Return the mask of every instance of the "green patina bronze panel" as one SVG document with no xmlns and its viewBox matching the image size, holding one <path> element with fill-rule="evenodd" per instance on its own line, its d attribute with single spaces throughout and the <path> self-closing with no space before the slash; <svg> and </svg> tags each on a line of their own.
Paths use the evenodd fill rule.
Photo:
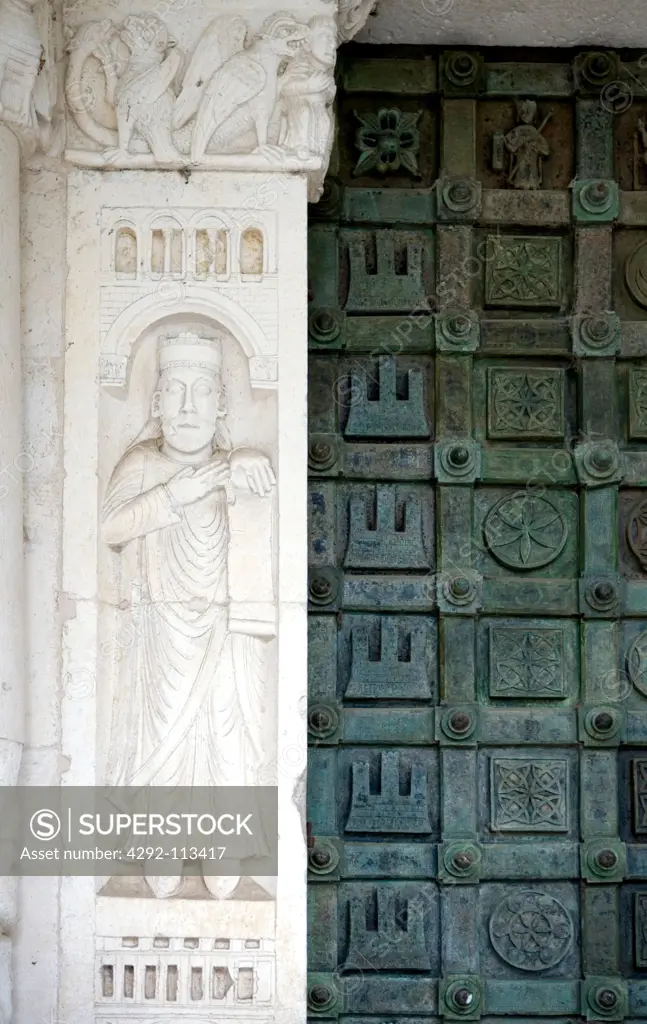
<svg viewBox="0 0 647 1024">
<path fill-rule="evenodd" d="M 647 1021 L 647 70 L 640 54 L 605 51 L 497 53 L 348 47 L 340 55 L 337 141 L 323 199 L 312 210 L 310 230 L 309 405 L 310 530 L 309 729 L 309 1015 L 346 1024 L 420 1024 L 442 1020 Z"/>
</svg>

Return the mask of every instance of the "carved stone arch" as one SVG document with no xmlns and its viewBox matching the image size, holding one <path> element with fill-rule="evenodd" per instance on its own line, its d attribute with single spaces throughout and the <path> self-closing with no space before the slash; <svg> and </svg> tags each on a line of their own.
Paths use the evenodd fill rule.
<svg viewBox="0 0 647 1024">
<path fill-rule="evenodd" d="M 220 281 L 228 279 L 233 271 L 236 257 L 234 250 L 235 222 L 225 211 L 200 210 L 189 218 L 187 227 L 188 243 L 188 265 L 190 274 L 199 280 L 214 276 Z M 199 265 L 208 257 L 209 266 L 206 272 L 201 272 Z M 204 254 L 205 244 L 201 234 L 207 235 L 207 244 L 211 252 Z"/>
<path fill-rule="evenodd" d="M 260 281 L 266 272 L 267 264 L 267 249 L 265 233 L 261 227 L 257 226 L 245 228 L 241 233 L 238 256 L 240 274 L 241 278 Z"/>
<path fill-rule="evenodd" d="M 187 220 L 181 208 L 173 207 L 173 209 L 166 210 L 154 209 L 145 220 L 146 229 L 149 230 L 154 228 L 158 223 L 162 224 L 163 222 L 170 221 L 177 223 L 178 227 L 185 229 L 187 225 Z"/>
<path fill-rule="evenodd" d="M 187 224 L 189 231 L 201 227 L 206 221 L 221 224 L 224 230 L 233 233 L 236 227 L 237 223 L 236 219 L 230 215 L 227 210 L 206 208 L 194 212 L 188 219 Z"/>
<path fill-rule="evenodd" d="M 139 275 L 140 262 L 143 254 L 142 247 L 142 236 L 133 218 L 121 217 L 113 224 L 111 230 L 110 262 L 109 264 L 111 272 L 119 279 L 136 279 Z M 133 269 L 125 267 L 119 256 L 127 257 L 133 253 L 127 253 L 123 244 L 125 239 L 130 239 L 135 258 L 135 264 Z"/>
<path fill-rule="evenodd" d="M 195 285 L 182 285 L 182 297 L 175 308 L 168 307 L 164 310 L 157 291 L 145 296 L 133 303 L 116 318 L 102 342 L 100 357 L 100 384 L 125 396 L 129 370 L 135 345 L 144 332 L 156 326 L 168 325 L 179 318 L 195 317 L 213 328 L 227 330 L 240 345 L 249 362 L 250 381 L 252 389 L 277 388 L 276 353 L 270 352 L 270 343 L 256 320 L 238 303 L 207 286 Z"/>
<path fill-rule="evenodd" d="M 176 209 L 168 212 L 156 210 L 147 220 L 145 232 L 146 258 L 146 268 L 148 273 L 155 278 L 166 276 L 183 277 L 186 272 L 187 254 L 187 221 Z"/>
<path fill-rule="evenodd" d="M 236 221 L 236 230 L 232 237 L 232 249 L 235 254 L 236 265 L 239 272 L 243 272 L 240 265 L 241 257 L 241 250 L 243 238 L 246 233 L 252 231 L 260 232 L 263 244 L 263 268 L 262 275 L 275 274 L 277 270 L 276 249 L 276 225 L 272 214 L 256 209 L 251 209 L 245 212 L 245 216 Z"/>
</svg>

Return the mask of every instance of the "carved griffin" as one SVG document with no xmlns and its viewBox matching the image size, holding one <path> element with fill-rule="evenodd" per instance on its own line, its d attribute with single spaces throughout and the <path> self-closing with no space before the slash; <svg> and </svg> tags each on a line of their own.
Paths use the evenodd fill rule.
<svg viewBox="0 0 647 1024">
<path fill-rule="evenodd" d="M 82 130 L 96 141 L 107 147 L 104 156 L 108 162 L 115 163 L 129 159 L 129 146 L 135 130 L 147 144 L 159 164 L 175 164 L 180 156 L 171 137 L 171 121 L 175 96 L 171 85 L 183 61 L 161 20 L 154 15 L 134 16 L 126 18 L 120 31 L 108 20 L 90 23 L 80 29 L 71 46 L 66 92 L 69 109 Z M 91 56 L 98 61 L 105 79 L 105 88 L 102 96 L 96 78 L 86 74 L 86 63 Z M 129 56 L 124 59 L 119 51 L 119 43 L 127 47 Z"/>
<path fill-rule="evenodd" d="M 162 22 L 154 15 L 142 16 L 130 16 L 125 20 L 120 36 L 129 49 L 131 56 L 123 74 L 116 83 L 114 99 L 117 122 L 118 145 L 115 151 L 106 155 L 112 162 L 127 156 L 130 140 L 135 128 L 148 144 L 158 163 L 174 163 L 178 155 L 171 137 L 171 120 L 175 98 L 171 85 L 182 63 L 182 59 Z"/>
<path fill-rule="evenodd" d="M 134 157 L 149 152 L 159 166 L 199 165 L 208 154 L 256 153 L 275 160 L 287 152 L 321 156 L 330 135 L 330 105 L 334 91 L 333 77 L 335 32 L 333 19 L 315 19 L 308 25 L 302 24 L 291 14 L 280 11 L 267 18 L 258 32 L 250 37 L 247 21 L 237 15 L 221 16 L 208 26 L 191 57 L 179 82 L 182 58 L 164 24 L 154 15 L 127 17 L 120 28 L 109 21 L 88 23 L 79 30 L 71 43 L 66 92 L 69 110 L 83 133 L 102 146 L 104 160 L 119 166 L 132 166 Z"/>
<path fill-rule="evenodd" d="M 225 19 L 214 23 L 199 46 L 189 66 L 182 91 L 175 109 L 174 124 L 177 129 L 196 113 L 191 143 L 191 162 L 198 163 L 212 140 L 216 150 L 226 149 L 234 140 L 253 129 L 256 134 L 256 150 L 273 156 L 277 149 L 268 145 L 268 128 L 277 103 L 279 66 L 285 58 L 297 53 L 307 33 L 307 28 L 299 24 L 290 14 L 277 13 L 265 21 L 257 37 L 248 48 L 239 48 L 228 55 L 226 50 L 245 40 L 246 27 L 242 19 Z M 206 72 L 211 67 L 211 78 Z M 226 55 L 224 62 L 217 63 Z"/>
</svg>

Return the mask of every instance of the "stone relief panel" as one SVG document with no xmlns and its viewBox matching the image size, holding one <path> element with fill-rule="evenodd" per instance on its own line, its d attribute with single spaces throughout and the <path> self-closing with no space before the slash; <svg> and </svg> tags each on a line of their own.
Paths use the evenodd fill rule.
<svg viewBox="0 0 647 1024">
<path fill-rule="evenodd" d="M 317 15 L 304 22 L 285 10 L 270 14 L 255 32 L 240 15 L 223 15 L 210 22 L 188 46 L 188 56 L 157 13 L 129 14 L 121 22 L 106 19 L 75 25 L 73 16 L 68 23 L 69 60 L 65 93 L 73 130 L 68 155 L 73 162 L 97 167 L 148 167 L 231 166 L 239 169 L 280 166 L 292 157 L 291 169 L 324 170 L 332 139 L 332 103 L 335 93 L 334 74 L 337 40 L 336 22 L 330 15 Z M 221 156 L 248 156 L 248 161 L 221 162 Z"/>
<path fill-rule="evenodd" d="M 111 439 L 101 456 L 101 475 L 106 478 L 101 515 L 103 613 L 101 629 L 105 720 L 111 719 L 110 736 L 101 738 L 106 782 L 117 785 L 197 786 L 269 784 L 268 767 L 273 755 L 272 697 L 276 627 L 273 534 L 275 480 L 273 402 L 253 401 L 243 353 L 227 331 L 192 323 L 149 331 L 135 355 L 127 403 L 106 394 L 102 404 Z M 198 893 L 193 882 L 192 895 L 233 898 L 241 883 L 247 899 L 272 897 L 272 880 L 206 876 Z M 113 879 L 104 890 L 104 895 L 152 895 L 159 898 L 186 895 L 186 880 L 180 876 L 143 878 L 136 892 Z"/>
<path fill-rule="evenodd" d="M 266 938 L 252 939 L 155 936 L 97 937 L 96 972 L 97 981 L 95 1011 L 97 1024 L 111 1024 L 114 1014 L 123 1020 L 123 1011 L 128 1009 L 128 1021 L 149 1020 L 160 1012 L 189 1010 L 200 1015 L 195 1020 L 211 1020 L 214 1013 L 221 1019 L 240 1019 L 268 1022 L 272 1019 L 275 986 L 274 941 Z"/>
<path fill-rule="evenodd" d="M 339 0 L 338 9 L 338 19 L 339 39 L 340 43 L 346 42 L 353 38 L 363 27 L 375 5 L 373 0 Z"/>
<path fill-rule="evenodd" d="M 195 309 L 208 311 L 217 290 L 220 301 L 231 304 L 232 316 L 239 317 L 243 309 L 254 330 L 254 350 L 249 367 L 253 387 L 277 387 L 277 295 L 276 214 L 269 210 L 218 210 L 190 207 L 165 210 L 149 207 L 106 208 L 102 210 L 100 312 L 103 343 L 100 365 L 100 383 L 116 390 L 126 387 L 130 351 L 138 330 L 130 330 L 137 301 L 172 316 L 193 300 Z M 259 189 L 259 201 L 271 203 L 279 193 L 279 184 L 269 178 Z M 149 310 L 143 310 L 144 323 Z"/>
<path fill-rule="evenodd" d="M 0 0 L 0 120 L 8 123 L 19 137 L 27 153 L 32 153 L 38 146 L 47 150 L 53 140 L 52 116 L 57 97 L 57 78 L 50 46 L 51 12 L 48 6 L 36 0 Z"/>
</svg>

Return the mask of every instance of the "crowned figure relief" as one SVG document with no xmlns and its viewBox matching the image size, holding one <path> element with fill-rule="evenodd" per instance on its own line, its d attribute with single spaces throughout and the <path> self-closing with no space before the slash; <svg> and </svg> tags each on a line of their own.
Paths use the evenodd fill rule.
<svg viewBox="0 0 647 1024">
<path fill-rule="evenodd" d="M 225 423 L 221 341 L 183 332 L 176 337 L 160 339 L 158 350 L 159 374 L 148 423 L 116 464 L 104 499 L 101 527 L 103 540 L 120 553 L 123 596 L 132 607 L 134 643 L 121 663 L 110 750 L 109 783 L 124 786 L 240 786 L 257 784 L 263 756 L 262 703 L 266 680 L 267 642 L 275 633 L 273 598 L 242 613 L 234 610 L 228 568 L 232 508 L 239 494 L 261 504 L 268 502 L 276 480 L 268 456 L 250 449 L 233 449 Z M 147 883 L 157 897 L 176 895 L 183 880 L 176 876 L 147 877 Z M 219 898 L 232 894 L 238 877 L 205 877 L 210 893 Z M 264 565 L 249 568 L 266 577 L 271 564 L 271 540 Z"/>
</svg>

